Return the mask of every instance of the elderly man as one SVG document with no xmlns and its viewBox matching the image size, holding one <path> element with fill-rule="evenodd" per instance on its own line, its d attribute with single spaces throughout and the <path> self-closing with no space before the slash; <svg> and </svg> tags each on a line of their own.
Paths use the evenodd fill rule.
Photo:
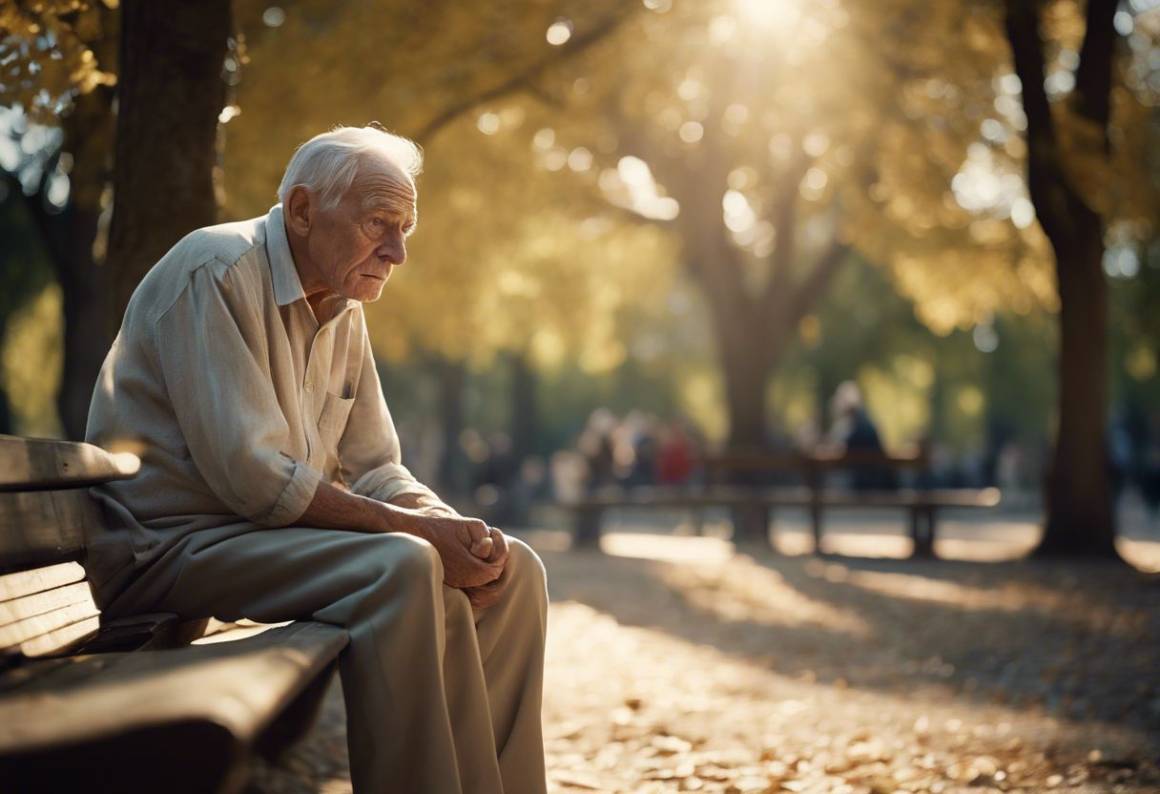
<svg viewBox="0 0 1160 794">
<path fill-rule="evenodd" d="M 449 508 L 401 465 L 398 438 L 377 377 L 361 304 L 378 298 L 394 268 L 406 260 L 405 240 L 415 226 L 419 151 L 413 143 L 376 127 L 336 129 L 305 142 L 291 158 L 279 190 L 280 202 L 264 217 L 197 230 L 180 241 L 153 267 L 136 290 L 100 376 L 90 409 L 87 439 L 108 448 L 137 448 L 144 458 L 137 478 L 94 489 L 117 529 L 95 543 L 88 563 L 102 606 L 112 615 L 152 611 L 268 622 L 305 618 L 344 626 L 351 639 L 339 662 L 346 704 L 353 785 L 357 792 L 545 792 L 541 722 L 542 675 L 547 603 L 543 564 L 526 545 Z"/>
</svg>

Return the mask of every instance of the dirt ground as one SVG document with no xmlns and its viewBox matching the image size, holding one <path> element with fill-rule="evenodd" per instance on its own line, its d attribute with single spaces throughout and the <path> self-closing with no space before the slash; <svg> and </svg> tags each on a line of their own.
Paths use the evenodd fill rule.
<svg viewBox="0 0 1160 794">
<path fill-rule="evenodd" d="M 884 559 L 740 552 L 721 539 L 641 532 L 616 532 L 605 538 L 605 554 L 566 551 L 559 532 L 525 534 L 546 561 L 552 599 L 546 679 L 545 730 L 550 786 L 556 792 L 933 792 L 1035 791 L 1160 792 L 1160 578 L 1115 565 Z M 257 768 L 252 791 L 349 792 L 341 693 L 336 682 L 314 732 L 277 765 Z M 836 539 L 833 550 L 864 553 L 877 547 L 872 534 Z M 1136 546 L 1158 568 L 1160 542 Z"/>
</svg>

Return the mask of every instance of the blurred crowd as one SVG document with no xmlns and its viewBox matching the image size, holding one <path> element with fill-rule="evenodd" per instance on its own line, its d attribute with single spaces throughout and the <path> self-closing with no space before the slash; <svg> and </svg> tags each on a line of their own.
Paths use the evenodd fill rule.
<svg viewBox="0 0 1160 794">
<path fill-rule="evenodd" d="M 708 442 L 694 423 L 681 416 L 663 417 L 636 409 L 621 416 L 604 406 L 593 411 L 571 445 L 547 456 L 517 453 L 507 433 L 485 434 L 471 428 L 460 434 L 457 467 L 440 466 L 443 456 L 433 432 L 407 435 L 408 463 L 422 480 L 442 483 L 493 524 L 515 526 L 526 523 L 532 505 L 544 502 L 571 503 L 605 487 L 700 486 L 706 482 L 706 460 L 724 451 Z M 887 449 L 855 383 L 841 383 L 829 403 L 829 426 L 824 431 L 812 424 L 763 439 L 753 447 L 771 453 L 841 456 L 847 453 L 894 454 L 923 454 L 924 465 L 912 469 L 866 466 L 832 472 L 830 485 L 869 490 L 903 487 L 963 488 L 1000 487 L 1008 504 L 1037 502 L 1051 451 L 1046 441 L 1028 442 L 1000 423 L 988 424 L 982 445 L 961 451 L 937 440 L 919 439 L 907 449 Z M 1160 509 L 1160 410 L 1151 415 L 1123 411 L 1113 420 L 1109 437 L 1109 459 L 1117 501 L 1127 491 L 1153 511 Z M 791 471 L 760 477 L 762 484 L 801 484 Z"/>
</svg>

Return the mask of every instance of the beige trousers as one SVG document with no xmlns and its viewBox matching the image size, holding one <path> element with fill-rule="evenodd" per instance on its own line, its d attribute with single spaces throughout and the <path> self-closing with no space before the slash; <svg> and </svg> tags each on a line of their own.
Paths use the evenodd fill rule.
<svg viewBox="0 0 1160 794">
<path fill-rule="evenodd" d="M 358 794 L 415 793 L 432 794 L 543 794 L 546 790 L 541 713 L 547 597 L 544 565 L 528 546 L 512 537 L 508 588 L 500 603 L 476 613 L 462 591 L 444 586 L 441 558 L 429 543 L 406 534 L 374 534 L 302 528 L 261 529 L 225 537 L 195 531 L 153 564 L 105 609 L 112 615 L 165 610 L 187 617 L 246 618 L 262 622 L 310 619 L 346 627 L 352 640 L 340 659 L 353 787 Z"/>
</svg>

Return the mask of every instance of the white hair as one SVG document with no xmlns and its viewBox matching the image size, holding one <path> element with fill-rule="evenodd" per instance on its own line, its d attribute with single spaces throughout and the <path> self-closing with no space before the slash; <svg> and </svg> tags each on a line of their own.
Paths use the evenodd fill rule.
<svg viewBox="0 0 1160 794">
<path fill-rule="evenodd" d="M 422 152 L 419 146 L 409 139 L 389 132 L 376 122 L 364 127 L 338 126 L 328 132 L 317 135 L 301 145 L 290 159 L 278 190 L 279 201 L 286 203 L 295 187 L 303 186 L 319 196 L 323 207 L 333 210 L 351 187 L 362 163 L 370 155 L 381 157 L 399 168 L 412 184 L 422 167 Z"/>
<path fill-rule="evenodd" d="M 844 415 L 861 409 L 863 405 L 863 400 L 860 388 L 854 381 L 845 381 L 838 386 L 831 402 L 831 409 L 835 414 Z"/>
</svg>

